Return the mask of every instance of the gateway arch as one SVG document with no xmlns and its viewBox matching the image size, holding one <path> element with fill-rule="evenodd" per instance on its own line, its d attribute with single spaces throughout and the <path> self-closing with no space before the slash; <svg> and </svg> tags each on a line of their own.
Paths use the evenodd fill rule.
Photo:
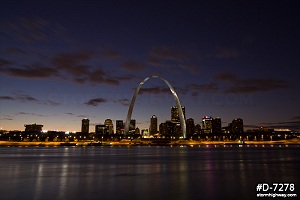
<svg viewBox="0 0 300 200">
<path fill-rule="evenodd" d="M 129 133 L 129 129 L 132 113 L 135 101 L 137 96 L 140 89 L 146 81 L 152 78 L 158 78 L 164 81 L 168 86 L 176 102 L 177 107 L 180 120 L 181 127 L 183 135 L 183 138 L 186 138 L 186 124 L 182 109 L 179 99 L 174 89 L 169 82 L 165 79 L 161 77 L 157 76 L 149 76 L 142 81 L 136 89 L 132 99 L 130 105 L 127 116 L 125 124 L 125 131 L 124 129 L 125 134 L 127 134 Z"/>
</svg>

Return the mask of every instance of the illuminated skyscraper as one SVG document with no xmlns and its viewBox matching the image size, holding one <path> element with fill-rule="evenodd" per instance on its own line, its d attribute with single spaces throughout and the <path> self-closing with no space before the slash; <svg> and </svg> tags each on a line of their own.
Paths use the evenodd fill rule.
<svg viewBox="0 0 300 200">
<path fill-rule="evenodd" d="M 104 123 L 104 125 L 108 126 L 108 130 L 109 134 L 113 134 L 114 133 L 113 124 L 111 119 L 106 119 Z"/>
<path fill-rule="evenodd" d="M 123 134 L 124 132 L 124 124 L 123 120 L 116 120 L 116 133 L 119 134 Z"/>
<path fill-rule="evenodd" d="M 234 119 L 231 124 L 232 128 L 232 133 L 242 133 L 244 132 L 243 127 L 243 120 L 240 118 L 236 118 L 238 119 Z"/>
<path fill-rule="evenodd" d="M 136 120 L 135 119 L 131 119 L 130 121 L 129 132 L 131 133 L 135 133 L 136 125 Z"/>
<path fill-rule="evenodd" d="M 159 131 L 161 136 L 167 138 L 168 138 L 175 135 L 175 127 L 177 123 L 173 122 L 169 120 L 168 119 L 165 123 L 161 123 L 159 126 Z"/>
<path fill-rule="evenodd" d="M 213 118 L 210 116 L 204 116 L 202 119 L 202 128 L 204 133 L 207 134 L 212 133 L 212 129 L 213 125 L 212 126 Z"/>
<path fill-rule="evenodd" d="M 148 129 L 143 129 L 142 132 L 142 136 L 145 137 L 149 137 L 149 134 Z"/>
<path fill-rule="evenodd" d="M 109 133 L 109 126 L 102 124 L 97 124 L 99 125 L 95 125 L 95 132 L 97 136 L 102 135 L 102 136 L 104 135 L 108 135 Z"/>
<path fill-rule="evenodd" d="M 153 115 L 150 120 L 150 135 L 154 135 L 157 134 L 157 117 L 154 115 Z"/>
<path fill-rule="evenodd" d="M 172 106 L 171 109 L 171 121 L 174 122 L 180 122 L 179 113 L 178 111 L 178 107 L 176 106 Z M 183 106 L 181 106 L 183 113 L 185 119 L 185 107 Z"/>
</svg>

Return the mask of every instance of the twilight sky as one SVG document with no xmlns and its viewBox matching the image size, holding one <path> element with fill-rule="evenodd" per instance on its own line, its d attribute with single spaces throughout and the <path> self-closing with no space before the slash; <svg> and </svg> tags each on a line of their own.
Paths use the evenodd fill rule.
<svg viewBox="0 0 300 200">
<path fill-rule="evenodd" d="M 115 127 L 115 120 L 125 120 L 130 102 L 135 89 L 144 78 L 151 75 L 158 75 L 168 80 L 175 89 L 181 102 L 186 108 L 186 117 L 195 119 L 195 123 L 200 123 L 202 116 L 220 117 L 224 127 L 235 118 L 242 117 L 246 129 L 259 127 L 288 128 L 300 130 L 300 82 L 299 78 L 300 56 L 300 4 L 296 1 L 250 1 L 246 2 L 234 1 L 145 1 L 98 1 L 94 0 L 78 1 L 5 1 L 1 0 L 0 8 L 0 127 L 6 130 L 24 130 L 24 124 L 36 123 L 44 125 L 43 130 L 80 131 L 82 118 L 89 117 L 91 125 L 90 131 L 94 131 L 94 124 L 103 123 L 106 118 L 112 119 Z M 156 114 L 159 123 L 170 120 L 170 108 L 175 102 L 167 86 L 160 79 L 150 79 L 145 84 L 137 98 L 132 117 L 140 129 L 148 128 L 151 116 Z"/>
</svg>

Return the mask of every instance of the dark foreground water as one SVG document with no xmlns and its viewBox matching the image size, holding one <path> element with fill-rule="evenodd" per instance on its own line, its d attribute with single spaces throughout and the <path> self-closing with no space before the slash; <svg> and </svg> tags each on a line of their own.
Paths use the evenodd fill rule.
<svg viewBox="0 0 300 200">
<path fill-rule="evenodd" d="M 258 199 L 256 189 L 257 183 L 295 183 L 295 192 L 299 198 L 300 178 L 300 149 L 298 145 L 283 146 L 257 146 L 232 147 L 216 146 L 173 147 L 165 146 L 101 147 L 0 147 L 0 200 L 19 199 L 67 200 L 88 199 L 147 199 L 151 200 L 164 199 L 168 200 L 177 199 Z"/>
</svg>

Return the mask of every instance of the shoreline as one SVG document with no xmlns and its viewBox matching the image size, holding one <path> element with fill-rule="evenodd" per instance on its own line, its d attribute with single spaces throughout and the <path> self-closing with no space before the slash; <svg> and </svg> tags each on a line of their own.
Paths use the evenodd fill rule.
<svg viewBox="0 0 300 200">
<path fill-rule="evenodd" d="M 107 142 L 99 143 L 90 141 L 70 142 L 16 142 L 4 141 L 0 141 L 0 147 L 3 146 L 180 146 L 184 145 L 188 146 L 199 145 L 236 145 L 240 146 L 247 145 L 300 145 L 300 139 L 294 139 L 292 140 L 269 141 L 244 141 L 244 143 L 240 143 L 237 141 L 185 141 L 183 140 L 173 141 L 169 143 L 151 143 L 138 141 L 124 142 L 123 141 L 117 142 Z"/>
</svg>

